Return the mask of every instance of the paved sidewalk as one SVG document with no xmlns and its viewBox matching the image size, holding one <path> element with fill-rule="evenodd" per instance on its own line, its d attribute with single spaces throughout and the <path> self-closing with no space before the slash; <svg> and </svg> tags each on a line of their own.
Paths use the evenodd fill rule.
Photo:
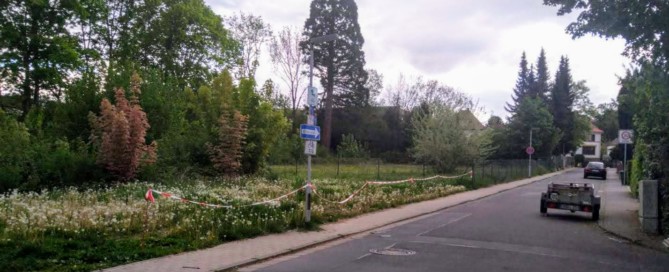
<svg viewBox="0 0 669 272">
<path fill-rule="evenodd" d="M 321 231 L 299 232 L 293 231 L 226 243 L 210 248 L 152 259 L 101 270 L 110 272 L 141 271 L 218 271 L 228 269 L 293 252 L 327 242 L 365 232 L 394 223 L 414 218 L 457 205 L 479 199 L 554 176 L 565 171 L 553 173 L 513 182 L 461 193 L 437 199 L 411 204 L 396 208 L 379 211 L 321 226 Z"/>
<path fill-rule="evenodd" d="M 606 181 L 602 181 L 600 189 L 601 191 L 600 195 L 603 203 L 602 204 L 601 216 L 598 223 L 601 228 L 615 235 L 640 245 L 662 251 L 669 252 L 666 247 L 662 244 L 663 237 L 659 235 L 649 235 L 642 232 L 638 216 L 639 205 L 639 201 L 632 196 L 629 186 L 622 185 L 618 175 L 614 169 L 609 169 L 607 174 L 608 178 Z"/>
</svg>

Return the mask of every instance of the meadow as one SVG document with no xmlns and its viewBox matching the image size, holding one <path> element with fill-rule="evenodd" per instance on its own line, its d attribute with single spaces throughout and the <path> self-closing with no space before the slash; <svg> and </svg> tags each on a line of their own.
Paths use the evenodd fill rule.
<svg viewBox="0 0 669 272">
<path fill-rule="evenodd" d="M 315 229 L 321 224 L 378 210 L 449 195 L 467 190 L 472 178 L 468 175 L 452 179 L 436 178 L 431 180 L 367 186 L 356 196 L 344 204 L 338 203 L 377 175 L 370 169 L 351 172 L 360 165 L 340 165 L 340 176 L 330 174 L 331 165 L 314 166 L 314 181 L 318 194 L 313 199 L 311 224 L 305 225 L 303 215 L 304 192 L 300 191 L 283 199 L 256 205 L 251 204 L 276 198 L 304 186 L 304 178 L 280 171 L 295 166 L 283 166 L 271 169 L 277 179 L 250 177 L 231 179 L 190 179 L 159 182 L 136 182 L 109 186 L 105 188 L 69 188 L 23 193 L 15 191 L 0 197 L 0 262 L 6 271 L 88 271 L 190 250 L 210 247 L 224 242 L 295 229 Z M 387 180 L 422 177 L 422 167 L 395 165 L 383 176 Z M 149 188 L 170 194 L 162 195 L 153 191 L 154 204 L 144 199 Z M 183 202 L 181 198 L 191 200 L 197 203 Z"/>
</svg>

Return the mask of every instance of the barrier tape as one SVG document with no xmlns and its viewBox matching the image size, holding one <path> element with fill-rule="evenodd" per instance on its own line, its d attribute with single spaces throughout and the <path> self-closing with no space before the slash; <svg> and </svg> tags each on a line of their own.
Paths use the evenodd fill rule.
<svg viewBox="0 0 669 272">
<path fill-rule="evenodd" d="M 438 175 L 431 177 L 418 179 L 408 178 L 410 179 L 391 181 L 367 181 L 358 189 L 342 201 L 333 201 L 324 197 L 319 194 L 315 185 L 311 183 L 305 185 L 288 193 L 272 199 L 239 206 L 237 207 L 242 207 L 262 205 L 278 201 L 294 194 L 308 187 L 311 188 L 315 195 L 326 201 L 340 204 L 344 204 L 351 200 L 365 188 L 369 185 L 386 185 L 399 184 L 408 182 L 412 184 L 418 181 L 426 181 L 436 179 L 450 179 L 459 178 L 468 175 L 472 176 L 474 172 L 470 171 L 464 174 L 455 176 L 444 176 Z M 180 201 L 184 203 L 196 204 L 204 207 L 221 208 L 232 208 L 235 206 L 229 205 L 225 205 L 215 204 L 192 200 L 181 197 L 167 192 L 163 192 L 150 188 L 149 188 L 145 195 L 146 202 L 147 201 L 154 204 L 155 200 L 153 193 L 156 193 L 166 198 Z"/>
<path fill-rule="evenodd" d="M 412 184 L 418 181 L 426 181 L 436 179 L 453 179 L 463 177 L 467 175 L 472 177 L 474 172 L 470 171 L 461 175 L 451 176 L 445 176 L 437 175 L 432 177 L 417 179 L 409 178 L 409 179 L 393 181 L 367 181 L 358 189 L 342 201 L 334 201 L 326 198 L 320 195 L 314 186 L 312 186 L 315 195 L 326 201 L 334 203 L 342 204 L 346 203 L 352 199 L 361 191 L 369 185 L 386 185 L 399 184 L 408 182 Z"/>
<path fill-rule="evenodd" d="M 167 198 L 180 201 L 184 203 L 196 204 L 204 207 L 221 208 L 233 208 L 234 206 L 230 205 L 226 205 L 214 204 L 198 201 L 191 200 L 171 194 L 172 193 L 163 192 L 150 188 L 149 188 L 144 198 L 149 202 L 153 203 L 155 200 L 153 193 L 157 193 L 165 198 Z M 310 185 L 305 185 L 297 189 L 273 199 L 257 202 L 245 205 L 237 206 L 239 207 L 254 206 L 266 204 L 278 201 L 289 196 L 294 194 L 305 188 Z"/>
</svg>

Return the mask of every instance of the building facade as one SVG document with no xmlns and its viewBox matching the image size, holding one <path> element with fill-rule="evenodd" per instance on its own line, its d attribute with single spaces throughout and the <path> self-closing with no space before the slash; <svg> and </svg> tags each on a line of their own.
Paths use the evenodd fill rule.
<svg viewBox="0 0 669 272">
<path fill-rule="evenodd" d="M 581 147 L 576 150 L 575 154 L 582 154 L 586 160 L 599 160 L 602 154 L 601 151 L 601 138 L 603 131 L 595 126 L 591 124 L 591 130 L 586 139 L 583 143 Z"/>
</svg>

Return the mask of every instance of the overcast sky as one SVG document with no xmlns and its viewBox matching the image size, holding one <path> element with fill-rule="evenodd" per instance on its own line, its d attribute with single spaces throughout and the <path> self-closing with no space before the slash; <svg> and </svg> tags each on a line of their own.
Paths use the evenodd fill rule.
<svg viewBox="0 0 669 272">
<path fill-rule="evenodd" d="M 358 0 L 359 23 L 365 41 L 363 49 L 366 55 L 366 69 L 375 69 L 384 75 L 384 85 L 394 85 L 400 73 L 410 77 L 422 76 L 426 79 L 434 79 L 469 94 L 484 106 L 488 112 L 479 116 L 484 121 L 491 114 L 507 117 L 504 106 L 510 99 L 517 75 L 520 56 L 524 50 L 530 62 L 535 63 L 542 46 L 546 51 L 550 75 L 554 76 L 561 55 L 567 55 L 570 59 L 572 74 L 575 80 L 586 80 L 591 90 L 590 98 L 595 105 L 615 98 L 619 89 L 617 75 L 623 75 L 629 60 L 621 55 L 625 43 L 621 40 L 608 40 L 589 36 L 574 40 L 565 31 L 566 26 L 575 19 L 577 14 L 557 17 L 555 7 L 543 6 L 541 0 L 483 0 L 471 1 L 449 0 Z M 276 30 L 286 26 L 303 27 L 309 12 L 311 0 L 205 0 L 219 15 L 228 16 L 241 11 L 260 16 Z M 257 75 L 259 82 L 272 77 L 278 84 L 281 80 L 272 73 L 272 65 L 267 57 L 263 57 Z"/>
</svg>

